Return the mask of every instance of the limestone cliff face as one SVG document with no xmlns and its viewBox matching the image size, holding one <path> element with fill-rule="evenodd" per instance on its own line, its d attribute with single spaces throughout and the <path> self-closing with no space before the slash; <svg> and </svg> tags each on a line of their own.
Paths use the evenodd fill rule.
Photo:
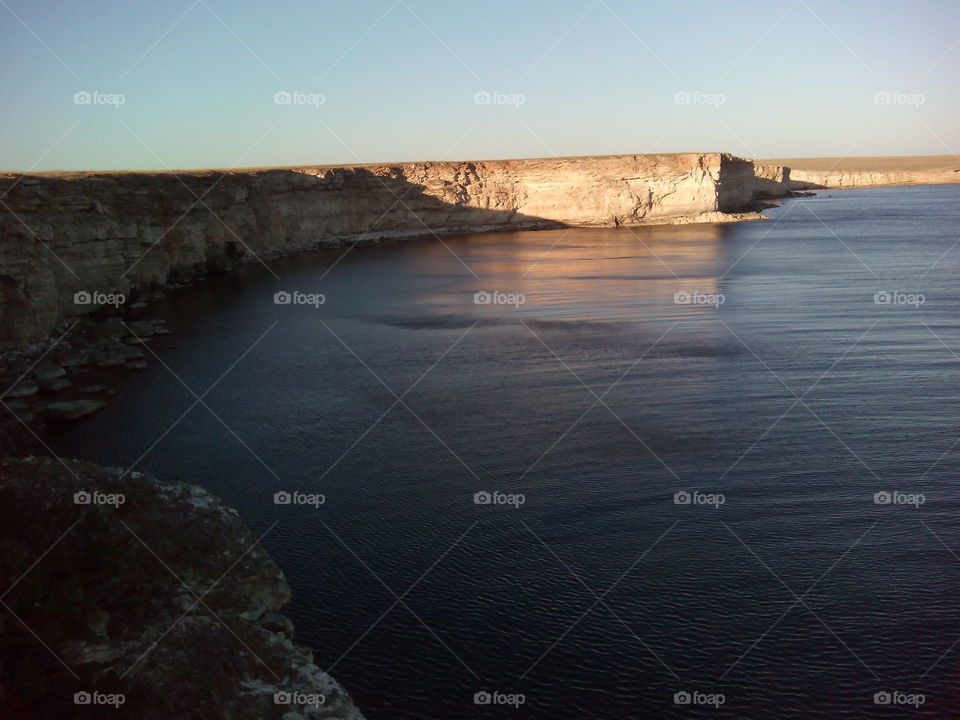
<svg viewBox="0 0 960 720">
<path fill-rule="evenodd" d="M 480 162 L 448 162 L 227 171 L 42 173 L 23 176 L 0 175 L 0 191 L 7 206 L 0 214 L 0 349 L 19 347 L 46 338 L 58 321 L 92 309 L 73 303 L 77 291 L 123 292 L 129 299 L 137 290 L 188 280 L 211 269 L 224 269 L 245 261 L 357 241 L 369 242 L 388 237 L 555 226 L 630 225 L 740 219 L 729 214 L 748 208 L 753 196 L 752 163 L 724 154 L 629 155 Z"/>
<path fill-rule="evenodd" d="M 955 156 L 921 156 L 917 157 L 890 157 L 806 158 L 757 161 L 756 173 L 761 186 L 766 185 L 765 191 L 772 195 L 785 193 L 790 191 L 829 188 L 851 188 L 958 183 L 960 179 L 960 164 Z"/>
<path fill-rule="evenodd" d="M 816 170 L 790 169 L 788 187 L 793 190 L 800 189 L 877 187 L 907 185 L 943 184 L 960 182 L 960 178 L 955 171 L 946 172 L 917 170 L 846 170 L 842 169 L 826 170 Z"/>
</svg>

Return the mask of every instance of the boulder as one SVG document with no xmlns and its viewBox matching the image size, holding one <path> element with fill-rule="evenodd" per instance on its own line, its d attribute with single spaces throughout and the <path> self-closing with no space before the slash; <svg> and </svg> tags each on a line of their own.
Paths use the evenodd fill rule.
<svg viewBox="0 0 960 720">
<path fill-rule="evenodd" d="M 39 383 L 41 389 L 47 392 L 56 392 L 62 390 L 71 386 L 71 381 L 66 377 L 60 377 L 52 380 Z"/>
<path fill-rule="evenodd" d="M 51 362 L 41 362 L 31 373 L 42 389 L 45 382 L 50 382 L 66 375 L 64 368 Z"/>
<path fill-rule="evenodd" d="M 8 409 L 21 420 L 27 424 L 31 423 L 36 419 L 37 413 L 35 407 L 21 400 L 16 400 L 6 403 Z"/>
<path fill-rule="evenodd" d="M 114 342 L 97 349 L 94 355 L 94 359 L 99 367 L 114 367 L 123 365 L 130 360 L 135 359 L 142 358 L 144 353 L 141 347 L 129 345 L 121 342 Z"/>
<path fill-rule="evenodd" d="M 109 339 L 118 339 L 124 337 L 129 334 L 121 319 L 117 317 L 108 317 L 94 327 L 94 331 L 99 337 Z"/>
<path fill-rule="evenodd" d="M 70 401 L 62 401 L 49 404 L 46 408 L 46 415 L 50 420 L 63 421 L 68 421 L 80 419 L 93 413 L 105 407 L 106 403 L 98 400 L 84 399 Z"/>
<path fill-rule="evenodd" d="M 272 610 L 268 610 L 257 620 L 257 624 L 266 629 L 288 639 L 292 639 L 294 631 L 294 627 L 292 621 L 284 615 Z"/>
<path fill-rule="evenodd" d="M 31 380 L 25 378 L 20 381 L 4 395 L 4 399 L 17 398 L 21 398 L 31 396 L 37 393 L 39 389 L 39 385 Z"/>
<path fill-rule="evenodd" d="M 154 322 L 150 320 L 142 320 L 138 321 L 132 321 L 127 323 L 127 326 L 132 334 L 137 337 L 143 338 L 148 337 L 154 334 L 155 330 Z"/>
<path fill-rule="evenodd" d="M 56 353 L 56 361 L 58 365 L 65 367 L 75 367 L 89 361 L 90 350 L 85 348 L 80 349 L 62 346 L 57 348 Z"/>
</svg>

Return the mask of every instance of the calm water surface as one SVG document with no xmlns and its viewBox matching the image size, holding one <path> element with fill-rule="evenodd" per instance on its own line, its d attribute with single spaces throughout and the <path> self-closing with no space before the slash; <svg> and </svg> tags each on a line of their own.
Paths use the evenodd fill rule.
<svg viewBox="0 0 960 720">
<path fill-rule="evenodd" d="M 258 266 L 207 283 L 170 302 L 169 313 L 205 311 L 156 362 L 126 383 L 113 406 L 53 439 L 56 451 L 113 465 L 131 465 L 207 487 L 235 506 L 255 532 L 270 531 L 262 541 L 287 574 L 295 596 L 288 608 L 302 644 L 345 686 L 370 720 L 500 718 L 821 718 L 954 717 L 960 697 L 960 531 L 958 526 L 960 295 L 960 186 L 843 191 L 784 203 L 763 222 L 638 229 L 586 229 L 465 236 L 301 257 L 271 264 L 280 281 Z M 919 713 L 874 704 L 875 692 L 925 693 Z M 273 504 L 278 489 L 325 494 L 322 508 Z M 279 290 L 326 294 L 322 307 L 273 304 Z M 524 694 L 521 708 L 474 705 L 479 691 Z M 720 708 L 673 703 L 680 691 L 724 694 Z M 478 290 L 523 294 L 522 306 L 474 304 Z M 474 504 L 480 490 L 524 495 L 521 506 Z M 875 304 L 875 292 L 923 293 L 923 304 Z M 677 304 L 677 292 L 723 296 L 719 305 Z M 923 505 L 873 502 L 881 491 L 894 492 Z M 682 490 L 724 503 L 677 505 Z M 177 424 L 195 399 L 180 380 L 199 394 L 218 384 Z"/>
</svg>

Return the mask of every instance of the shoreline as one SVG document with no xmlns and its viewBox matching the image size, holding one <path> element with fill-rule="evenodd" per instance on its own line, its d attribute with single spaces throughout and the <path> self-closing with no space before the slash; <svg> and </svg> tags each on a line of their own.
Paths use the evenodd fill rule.
<svg viewBox="0 0 960 720">
<path fill-rule="evenodd" d="M 816 159 L 755 161 L 723 153 L 676 153 L 656 155 L 621 155 L 488 161 L 268 168 L 223 171 L 81 172 L 0 173 L 0 187 L 10 212 L 0 216 L 0 277 L 4 284 L 0 302 L 0 351 L 17 351 L 48 340 L 64 322 L 100 311 L 96 303 L 79 304 L 77 296 L 122 295 L 132 305 L 161 289 L 187 283 L 210 272 L 229 271 L 240 265 L 329 248 L 471 233 L 575 227 L 611 227 L 755 220 L 771 201 L 817 190 L 960 182 L 960 164 L 950 157 Z"/>
<path fill-rule="evenodd" d="M 403 244 L 433 237 L 565 229 L 570 227 L 559 223 L 537 222 L 506 227 L 493 225 L 476 227 L 466 231 L 461 228 L 434 228 L 401 232 L 377 232 L 328 238 L 319 244 L 272 253 L 264 258 L 245 256 L 229 267 L 201 273 L 184 281 L 159 284 L 136 296 L 136 300 L 114 308 L 103 307 L 61 321 L 45 339 L 30 345 L 0 352 L 0 385 L 7 388 L 0 400 L 23 425 L 17 424 L 9 415 L 0 424 L 0 456 L 42 451 L 42 446 L 29 437 L 23 447 L 8 438 L 27 427 L 39 431 L 41 443 L 45 424 L 75 422 L 107 406 L 123 381 L 137 371 L 143 370 L 152 359 L 145 345 L 161 350 L 172 347 L 183 327 L 169 329 L 163 310 L 182 291 L 188 292 L 207 279 L 265 260 L 276 260 L 303 255 L 320 255 L 345 248 Z M 759 195 L 752 202 L 755 210 L 734 213 L 712 212 L 674 219 L 670 222 L 652 221 L 634 225 L 640 227 L 667 225 L 723 224 L 767 219 L 761 214 L 763 210 L 777 206 L 785 200 L 814 196 L 826 191 L 860 189 L 854 186 L 785 191 L 781 194 Z M 44 409 L 55 404 L 53 419 Z M 899 183 L 868 188 L 911 186 Z M 612 227 L 603 223 L 578 227 Z M 13 426 L 3 431 L 4 424 Z"/>
<path fill-rule="evenodd" d="M 120 295 L 133 304 L 159 287 L 188 282 L 207 273 L 308 250 L 407 237 L 534 228 L 668 224 L 756 218 L 758 181 L 753 162 L 724 153 L 688 153 L 465 163 L 413 163 L 408 165 L 323 168 L 278 168 L 221 174 L 212 181 L 209 170 L 187 176 L 173 173 L 98 173 L 2 175 L 0 185 L 9 213 L 0 214 L 0 270 L 5 292 L 0 298 L 0 349 L 18 349 L 47 339 L 62 321 L 95 311 L 98 303 L 80 303 L 77 296 Z"/>
</svg>

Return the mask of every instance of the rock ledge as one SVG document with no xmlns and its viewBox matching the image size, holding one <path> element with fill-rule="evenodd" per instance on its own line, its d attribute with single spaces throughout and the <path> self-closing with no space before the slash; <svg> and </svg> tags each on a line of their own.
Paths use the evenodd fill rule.
<svg viewBox="0 0 960 720">
<path fill-rule="evenodd" d="M 284 575 L 231 508 L 206 491 L 190 484 L 161 482 L 149 476 L 72 460 L 29 457 L 0 460 L 0 566 L 7 593 L 0 608 L 0 717 L 128 718 L 153 719 L 308 720 L 327 718 L 362 720 L 362 716 L 342 687 L 313 663 L 312 652 L 292 642 L 292 623 L 276 611 L 291 598 Z M 122 704 L 104 706 L 105 699 L 121 697 Z"/>
</svg>

